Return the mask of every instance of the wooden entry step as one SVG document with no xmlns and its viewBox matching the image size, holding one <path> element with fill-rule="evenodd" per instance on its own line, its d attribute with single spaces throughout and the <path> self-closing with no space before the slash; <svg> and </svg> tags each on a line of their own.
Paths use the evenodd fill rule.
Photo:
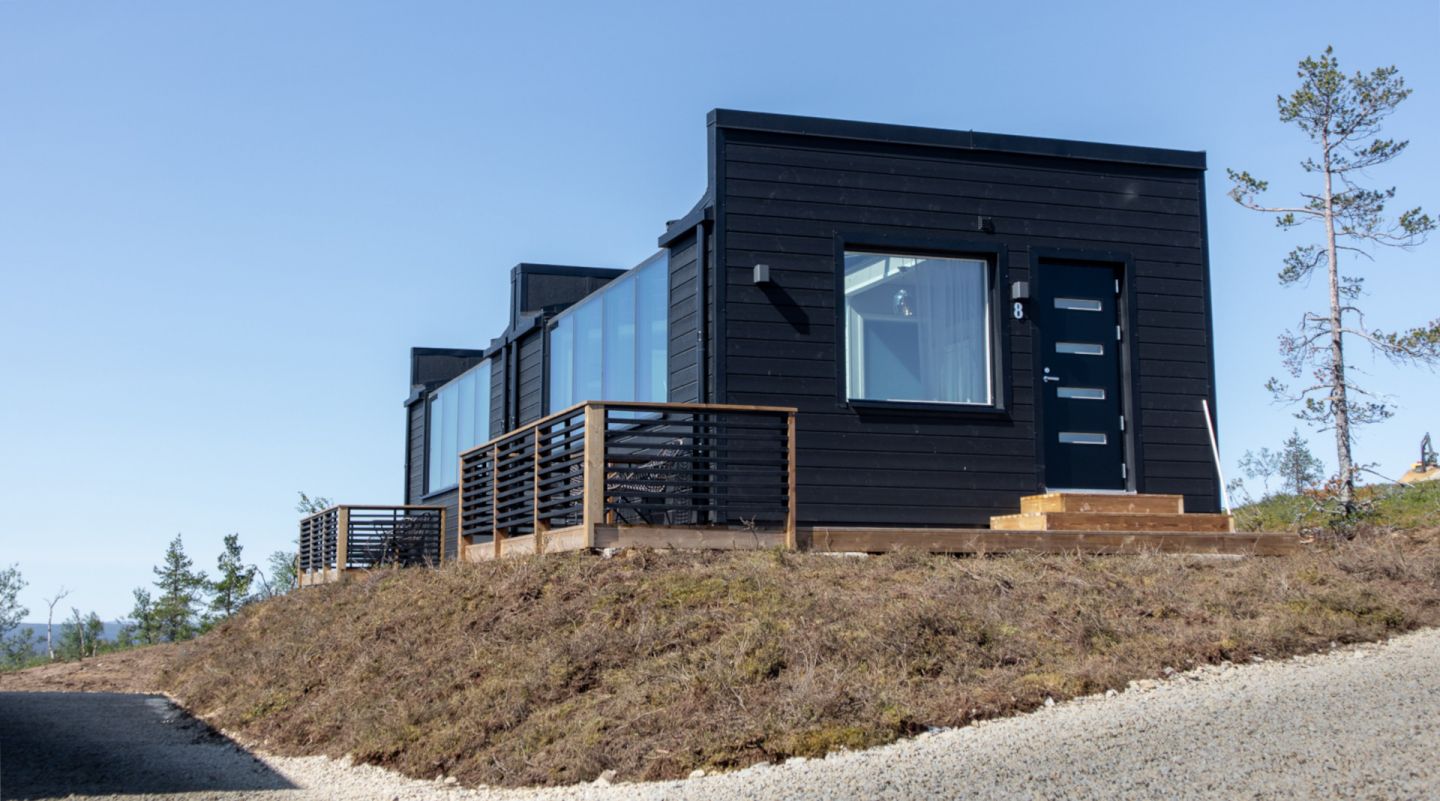
<svg viewBox="0 0 1440 801">
<path fill-rule="evenodd" d="M 1021 498 L 1021 514 L 999 515 L 991 518 L 991 529 L 999 531 L 1037 531 L 1140 532 L 1163 533 L 1227 533 L 1235 531 L 1232 518 L 1223 514 L 1188 514 L 1184 512 L 1183 497 L 1176 495 L 1135 495 L 1072 493 L 1049 493 Z"/>
<path fill-rule="evenodd" d="M 1021 513 L 1108 513 L 1131 514 L 1184 514 L 1184 496 L 1178 495 L 1144 494 L 1114 494 L 1054 492 L 1040 495 L 1025 496 L 1021 500 Z"/>
</svg>

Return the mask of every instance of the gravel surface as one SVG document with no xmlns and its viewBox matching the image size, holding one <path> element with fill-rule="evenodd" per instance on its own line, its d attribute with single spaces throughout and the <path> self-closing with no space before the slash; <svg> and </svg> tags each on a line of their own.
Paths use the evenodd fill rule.
<svg viewBox="0 0 1440 801">
<path fill-rule="evenodd" d="M 1433 757 L 1440 749 L 1440 630 L 1428 630 L 1376 645 L 1241 667 L 1207 667 L 1158 682 L 1141 682 L 1112 697 L 1097 696 L 1048 707 L 1034 714 L 930 734 L 887 747 L 676 782 L 501 791 L 410 780 L 379 769 L 318 758 L 265 758 L 262 764 L 153 696 L 130 696 L 140 708 L 106 708 L 118 695 L 35 694 L 33 704 L 12 693 L 0 694 L 0 798 L 34 798 L 71 791 L 51 784 L 35 789 L 25 787 L 26 769 L 11 762 L 36 756 L 11 723 L 45 711 L 45 704 L 97 698 L 89 711 L 53 709 L 73 717 L 66 736 L 98 740 L 75 748 L 95 759 L 107 742 L 112 762 L 138 770 L 133 745 L 154 740 L 154 754 L 167 757 L 190 785 L 165 789 L 193 799 L 219 798 L 488 801 L 492 799 L 607 799 L 1052 798 L 1346 798 L 1415 799 L 1440 797 L 1440 774 Z M 107 729 L 115 715 L 139 716 L 129 739 L 116 741 Z M 160 790 L 137 784 L 126 798 L 137 801 Z M 120 792 L 112 782 L 76 792 Z M 139 732 L 146 726 L 168 730 L 164 736 Z M 290 783 L 295 789 L 265 789 Z"/>
</svg>

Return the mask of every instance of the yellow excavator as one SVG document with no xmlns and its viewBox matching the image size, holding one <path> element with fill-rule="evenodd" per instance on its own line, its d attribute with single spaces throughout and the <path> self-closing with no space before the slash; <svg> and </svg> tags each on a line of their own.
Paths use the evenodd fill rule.
<svg viewBox="0 0 1440 801">
<path fill-rule="evenodd" d="M 1437 454 L 1432 446 L 1430 434 L 1426 433 L 1421 442 L 1421 449 L 1420 460 L 1415 463 L 1410 470 L 1401 477 L 1400 483 L 1411 484 L 1424 481 L 1440 480 L 1440 461 L 1437 461 Z"/>
</svg>

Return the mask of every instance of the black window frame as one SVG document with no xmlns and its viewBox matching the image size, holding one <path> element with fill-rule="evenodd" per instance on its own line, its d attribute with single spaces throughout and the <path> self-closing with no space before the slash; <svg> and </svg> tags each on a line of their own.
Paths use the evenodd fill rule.
<svg viewBox="0 0 1440 801">
<path fill-rule="evenodd" d="M 1004 304 L 1008 283 L 1008 250 L 1004 244 L 955 238 L 882 235 L 871 233 L 837 233 L 834 239 L 834 286 L 836 399 L 838 407 L 860 413 L 914 413 L 963 419 L 1010 419 L 1012 391 L 1008 356 L 1010 330 Z M 845 309 L 845 253 L 856 251 L 890 255 L 981 260 L 988 265 L 990 315 L 991 381 L 991 404 L 979 404 L 921 401 L 853 399 L 849 397 L 847 371 L 849 339 Z"/>
</svg>

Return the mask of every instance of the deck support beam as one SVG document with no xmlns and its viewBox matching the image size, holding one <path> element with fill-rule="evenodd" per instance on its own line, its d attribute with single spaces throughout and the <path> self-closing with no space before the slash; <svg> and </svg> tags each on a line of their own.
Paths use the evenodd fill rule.
<svg viewBox="0 0 1440 801">
<path fill-rule="evenodd" d="M 350 509 L 345 506 L 340 506 L 336 518 L 336 551 L 335 574 L 333 580 L 339 580 L 347 564 L 350 517 Z"/>
<path fill-rule="evenodd" d="M 606 412 L 604 404 L 588 404 L 584 409 L 583 452 L 582 524 L 585 530 L 586 548 L 595 548 L 595 529 L 604 523 L 605 514 L 606 468 L 605 450 Z"/>
<path fill-rule="evenodd" d="M 797 515 L 797 459 L 798 455 L 797 434 L 797 412 L 791 411 L 787 416 L 787 506 L 784 533 L 784 547 L 789 550 L 798 550 Z"/>
</svg>

